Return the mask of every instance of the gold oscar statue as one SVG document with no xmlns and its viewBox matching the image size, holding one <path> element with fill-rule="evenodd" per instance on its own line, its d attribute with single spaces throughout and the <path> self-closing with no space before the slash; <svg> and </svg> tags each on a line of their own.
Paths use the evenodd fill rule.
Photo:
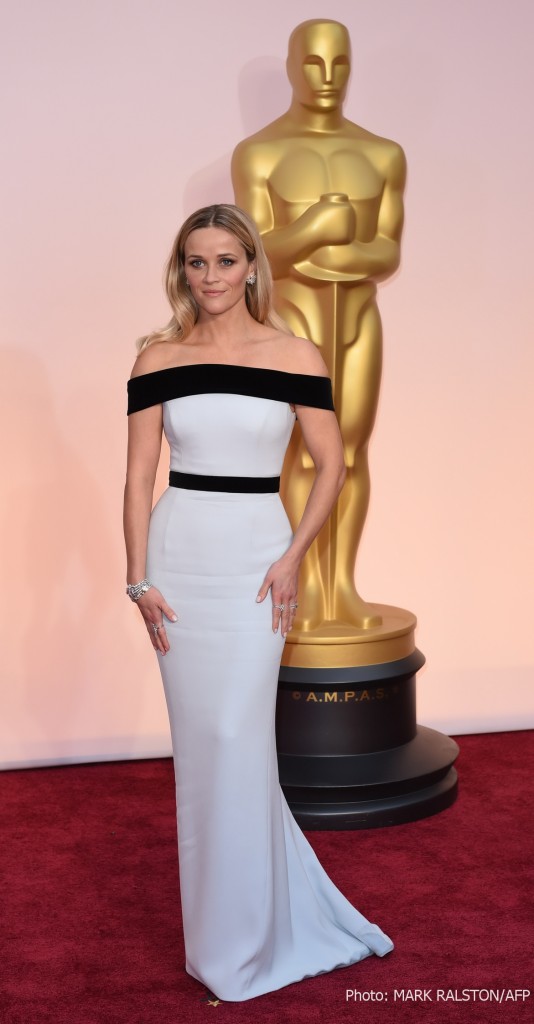
<svg viewBox="0 0 534 1024">
<path fill-rule="evenodd" d="M 368 446 L 376 414 L 382 365 L 382 330 L 376 299 L 376 282 L 392 274 L 399 267 L 406 165 L 400 145 L 375 135 L 343 117 L 343 104 L 350 74 L 351 52 L 348 30 L 335 20 L 310 20 L 296 27 L 289 40 L 287 71 L 293 90 L 292 104 L 285 114 L 237 146 L 231 163 L 236 203 L 248 211 L 258 224 L 274 275 L 276 307 L 294 333 L 312 339 L 320 348 L 332 376 L 335 404 L 345 445 L 347 480 L 336 509 L 304 560 L 301 572 L 302 617 L 295 622 L 292 643 L 330 638 L 330 642 L 364 639 L 362 632 L 395 630 L 399 623 L 386 623 L 394 609 L 365 602 L 357 592 L 354 580 L 356 556 L 368 508 L 370 488 Z M 292 522 L 298 522 L 311 487 L 314 469 L 297 427 L 289 450 L 282 482 L 282 496 Z"/>
<path fill-rule="evenodd" d="M 233 156 L 232 171 L 236 200 L 257 221 L 274 274 L 276 307 L 295 334 L 309 338 L 319 346 L 332 377 L 335 404 L 343 437 L 348 476 L 336 509 L 305 558 L 301 572 L 300 616 L 285 644 L 278 684 L 276 735 L 281 784 L 300 826 L 310 828 L 367 828 L 415 820 L 449 807 L 457 793 L 457 776 L 453 765 L 459 749 L 451 739 L 416 723 L 415 675 L 426 659 L 414 646 L 415 616 L 407 610 L 363 601 L 354 583 L 356 557 L 369 504 L 368 445 L 376 415 L 382 363 L 382 329 L 376 301 L 377 283 L 399 267 L 406 165 L 401 147 L 344 119 L 343 104 L 350 72 L 351 52 L 347 28 L 333 20 L 311 20 L 299 25 L 290 36 L 287 69 L 294 96 L 286 114 L 237 146 Z M 311 486 L 314 466 L 296 426 L 283 470 L 283 499 L 293 525 L 299 520 Z"/>
</svg>

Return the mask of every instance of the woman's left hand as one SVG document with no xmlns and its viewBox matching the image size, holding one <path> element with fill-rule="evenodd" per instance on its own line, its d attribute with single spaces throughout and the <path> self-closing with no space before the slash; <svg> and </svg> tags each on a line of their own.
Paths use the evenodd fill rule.
<svg viewBox="0 0 534 1024">
<path fill-rule="evenodd" d="M 271 589 L 272 607 L 272 624 L 273 632 L 277 632 L 280 625 L 283 638 L 292 627 L 297 605 L 298 575 L 298 564 L 284 556 L 269 567 L 256 599 L 257 603 L 263 601 Z"/>
</svg>

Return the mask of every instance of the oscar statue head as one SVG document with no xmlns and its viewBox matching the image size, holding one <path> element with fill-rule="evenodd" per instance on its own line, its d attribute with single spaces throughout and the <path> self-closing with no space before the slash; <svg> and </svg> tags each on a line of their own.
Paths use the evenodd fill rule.
<svg viewBox="0 0 534 1024">
<path fill-rule="evenodd" d="M 294 29 L 289 39 L 287 63 L 287 74 L 293 89 L 293 98 L 304 107 L 317 112 L 326 112 L 337 109 L 342 105 L 346 92 L 350 73 L 351 51 L 349 34 L 345 26 L 336 21 L 321 19 L 304 21 Z"/>
</svg>

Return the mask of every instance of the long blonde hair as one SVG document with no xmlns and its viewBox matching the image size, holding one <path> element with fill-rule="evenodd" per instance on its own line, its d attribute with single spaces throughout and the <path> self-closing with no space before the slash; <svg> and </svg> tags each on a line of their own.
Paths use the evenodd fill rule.
<svg viewBox="0 0 534 1024">
<path fill-rule="evenodd" d="M 190 215 L 183 224 L 174 242 L 165 269 L 165 287 L 173 315 L 166 326 L 138 339 L 137 348 L 139 353 L 155 342 L 183 340 L 190 334 L 198 318 L 198 307 L 186 284 L 185 267 L 185 242 L 193 230 L 212 226 L 222 228 L 233 234 L 243 247 L 249 262 L 256 261 L 256 283 L 246 287 L 246 303 L 251 316 L 258 322 L 290 334 L 288 327 L 275 311 L 272 304 L 272 277 L 270 268 L 257 227 L 248 214 L 238 207 L 228 204 L 215 204 L 200 209 Z"/>
</svg>

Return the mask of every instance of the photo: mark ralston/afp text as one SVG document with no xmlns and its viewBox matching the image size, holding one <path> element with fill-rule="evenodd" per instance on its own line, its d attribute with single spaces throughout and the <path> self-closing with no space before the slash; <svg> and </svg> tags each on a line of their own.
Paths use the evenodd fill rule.
<svg viewBox="0 0 534 1024">
<path fill-rule="evenodd" d="M 391 990 L 369 990 L 347 989 L 345 995 L 345 1002 L 354 1004 L 371 1002 L 380 1003 L 388 1002 L 412 1004 L 431 1003 L 495 1003 L 499 1004 L 526 1003 L 531 997 L 531 990 L 524 988 L 475 988 L 395 988 Z"/>
</svg>

